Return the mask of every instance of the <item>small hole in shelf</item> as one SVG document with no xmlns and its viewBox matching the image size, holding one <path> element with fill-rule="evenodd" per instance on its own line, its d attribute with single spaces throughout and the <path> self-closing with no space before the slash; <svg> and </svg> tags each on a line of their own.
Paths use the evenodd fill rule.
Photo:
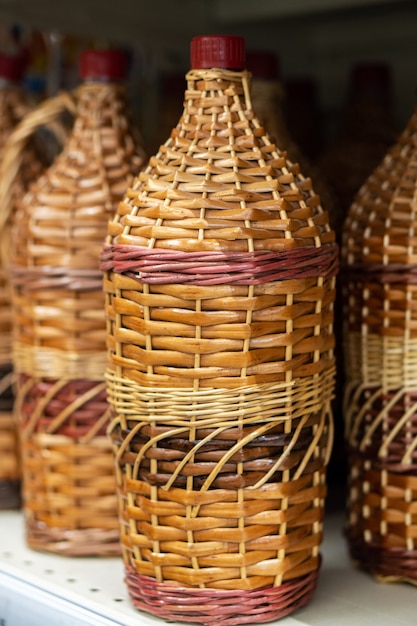
<svg viewBox="0 0 417 626">
<path fill-rule="evenodd" d="M 114 600 L 113 598 L 114 602 L 118 602 L 119 603 L 124 601 L 123 598 L 114 598 Z"/>
<path fill-rule="evenodd" d="M 25 560 L 23 561 L 24 565 L 31 566 L 33 565 L 33 562 L 29 560 Z"/>
<path fill-rule="evenodd" d="M 46 574 L 53 574 L 56 572 L 52 569 L 45 569 L 44 572 Z"/>
<path fill-rule="evenodd" d="M 97 588 L 90 588 L 90 590 L 88 591 L 93 592 L 98 592 L 101 590 Z"/>
<path fill-rule="evenodd" d="M 74 583 L 77 582 L 77 579 L 73 578 L 68 578 L 67 577 L 66 582 L 70 583 Z"/>
</svg>

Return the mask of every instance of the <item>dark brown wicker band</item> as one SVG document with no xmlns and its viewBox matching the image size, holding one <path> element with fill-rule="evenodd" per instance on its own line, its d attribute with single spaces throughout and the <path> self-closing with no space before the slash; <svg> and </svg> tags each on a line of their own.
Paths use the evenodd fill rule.
<svg viewBox="0 0 417 626">
<path fill-rule="evenodd" d="M 336 275 L 338 267 L 338 251 L 335 245 L 325 245 L 319 248 L 296 248 L 279 252 L 259 251 L 245 253 L 227 252 L 186 252 L 161 249 L 151 249 L 139 246 L 115 245 L 105 244 L 100 266 L 103 271 L 110 270 L 136 279 L 143 283 L 154 284 L 183 283 L 191 283 L 199 285 L 232 284 L 240 285 L 257 284 L 278 280 L 304 278 L 322 276 L 326 278 Z"/>
</svg>

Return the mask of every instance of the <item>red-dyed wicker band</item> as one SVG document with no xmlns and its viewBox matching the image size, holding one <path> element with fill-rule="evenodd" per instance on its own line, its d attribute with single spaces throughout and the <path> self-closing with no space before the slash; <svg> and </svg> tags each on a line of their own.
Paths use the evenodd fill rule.
<svg viewBox="0 0 417 626">
<path fill-rule="evenodd" d="M 102 274 L 100 270 L 92 268 L 85 269 L 81 268 L 42 266 L 29 267 L 14 265 L 10 268 L 14 286 L 24 286 L 27 291 L 31 291 L 41 289 L 64 289 L 80 291 L 85 290 L 100 290 L 102 286 Z"/>
<path fill-rule="evenodd" d="M 305 576 L 284 582 L 278 586 L 247 591 L 183 588 L 165 583 L 159 583 L 155 579 L 138 574 L 131 568 L 126 568 L 126 581 L 131 598 L 135 607 L 167 620 L 199 623 L 209 626 L 228 626 L 268 622 L 283 618 L 309 602 L 316 586 L 319 568 Z"/>
<path fill-rule="evenodd" d="M 357 264 L 342 268 L 345 274 L 348 274 L 351 280 L 362 279 L 365 275 L 371 282 L 388 283 L 417 284 L 417 265 L 393 263 L 387 264 L 373 264 L 368 266 L 365 264 Z"/>
<path fill-rule="evenodd" d="M 380 545 L 380 543 L 369 543 L 365 542 L 356 529 L 349 529 L 346 533 L 349 544 L 349 551 L 352 559 L 358 566 L 367 571 L 377 578 L 387 581 L 391 580 L 404 581 L 417 585 L 417 550 L 409 550 L 402 547 L 385 547 Z"/>
<path fill-rule="evenodd" d="M 335 245 L 324 245 L 318 248 L 296 248 L 279 252 L 259 251 L 245 253 L 211 252 L 184 252 L 135 246 L 106 244 L 103 250 L 100 267 L 102 271 L 111 271 L 131 277 L 143 283 L 153 284 L 190 283 L 201 285 L 229 284 L 246 285 L 289 279 L 307 278 L 320 276 L 327 278 L 336 275 L 338 264 L 338 251 Z"/>
</svg>

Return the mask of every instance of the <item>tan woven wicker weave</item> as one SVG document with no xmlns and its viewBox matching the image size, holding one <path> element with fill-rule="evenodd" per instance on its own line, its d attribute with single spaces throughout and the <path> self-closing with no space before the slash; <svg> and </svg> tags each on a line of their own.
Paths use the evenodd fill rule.
<svg viewBox="0 0 417 626">
<path fill-rule="evenodd" d="M 105 385 L 106 341 L 102 276 L 98 264 L 108 221 L 126 190 L 133 173 L 139 171 L 144 158 L 129 121 L 124 87 L 119 83 L 93 79 L 84 82 L 73 95 L 76 107 L 73 131 L 65 148 L 25 197 L 12 231 L 11 270 L 13 281 L 13 360 L 17 378 L 16 414 L 19 420 L 24 484 L 23 495 L 28 545 L 33 548 L 74 555 L 106 555 L 120 552 L 116 490 L 111 445 L 105 433 L 109 416 Z M 63 95 L 42 105 L 18 127 L 13 137 L 19 149 L 35 120 L 50 119 L 50 111 L 62 110 L 69 95 Z M 88 71 L 96 57 L 107 65 L 118 51 L 88 51 L 81 58 L 86 79 L 91 77 Z M 15 148 L 12 160 L 20 153 Z"/>
<path fill-rule="evenodd" d="M 11 322 L 8 277 L 0 258 L 0 509 L 16 508 L 20 506 L 20 468 L 17 430 L 12 410 L 13 404 L 11 351 Z M 17 80 L 23 71 L 23 65 L 20 58 L 0 54 L 0 162 L 3 157 L 6 143 L 12 131 L 28 111 L 28 104 L 23 90 Z M 30 182 L 40 175 L 41 165 L 33 146 L 28 145 L 22 157 L 21 167 L 10 190 L 8 211 L 12 214 L 20 197 Z M 1 230 L 1 247 L 7 240 L 8 225 L 4 224 Z"/>
<path fill-rule="evenodd" d="M 135 606 L 167 619 L 220 625 L 268 621 L 292 612 L 311 598 L 319 569 L 326 467 L 331 441 L 330 403 L 334 376 L 333 339 L 333 306 L 337 251 L 327 217 L 308 180 L 277 149 L 253 114 L 248 73 L 237 69 L 192 69 L 187 75 L 184 112 L 172 134 L 128 192 L 109 228 L 109 236 L 102 255 L 107 305 L 109 359 L 107 376 L 109 397 L 114 417 L 109 430 L 115 450 L 120 503 L 123 550 L 128 588 Z M 213 37 L 192 40 L 196 47 Z M 231 45 L 241 45 L 241 38 L 231 38 Z"/>
<path fill-rule="evenodd" d="M 417 517 L 416 513 L 417 481 L 417 388 L 416 365 L 417 318 L 416 299 L 417 295 L 416 266 L 417 260 L 415 230 L 417 207 L 417 108 L 399 140 L 363 186 L 350 210 L 344 233 L 343 256 L 346 272 L 344 283 L 345 297 L 346 352 L 348 384 L 346 390 L 346 423 L 350 463 L 348 539 L 353 559 L 381 580 L 408 580 L 417 584 Z"/>
</svg>

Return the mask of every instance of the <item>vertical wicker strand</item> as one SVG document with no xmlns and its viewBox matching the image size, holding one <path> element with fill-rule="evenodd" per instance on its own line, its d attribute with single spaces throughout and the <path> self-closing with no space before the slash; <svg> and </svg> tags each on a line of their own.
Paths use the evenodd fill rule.
<svg viewBox="0 0 417 626">
<path fill-rule="evenodd" d="M 412 531 L 413 520 L 413 516 L 411 512 L 411 503 L 413 500 L 413 495 L 409 485 L 405 485 L 405 490 L 404 497 L 407 507 L 404 518 L 404 522 L 406 529 L 406 548 L 411 551 L 415 550 L 415 538 Z M 410 353 L 406 348 L 412 345 L 411 329 L 412 324 L 413 291 L 411 286 L 406 285 L 406 299 L 405 322 L 404 338 L 406 349 L 406 354 Z M 416 230 L 415 226 L 417 215 L 417 186 L 415 187 L 411 204 L 411 214 L 408 229 L 408 240 L 407 257 L 412 259 L 413 251 L 412 243 L 415 239 Z M 417 407 L 414 394 L 410 393 L 412 385 L 410 381 L 413 379 L 409 358 L 405 358 L 405 369 L 404 373 L 405 387 L 405 407 L 406 411 L 413 407 L 413 415 Z M 413 443 L 417 447 L 417 438 L 414 437 L 413 430 L 413 425 L 410 418 L 407 422 L 405 434 L 403 463 L 411 463 Z"/>
<path fill-rule="evenodd" d="M 292 429 L 292 422 L 291 418 L 292 410 L 292 402 L 290 398 L 287 402 L 287 417 L 284 424 L 284 430 L 285 434 L 289 434 Z M 279 564 L 285 559 L 286 553 L 285 547 L 277 550 L 277 558 Z M 280 573 L 275 575 L 274 585 L 278 586 L 282 584 L 282 572 L 284 568 L 280 566 Z M 280 506 L 280 510 L 284 512 L 288 509 L 288 498 L 283 495 Z M 279 526 L 278 534 L 282 537 L 285 536 L 287 525 L 284 520 Z M 289 343 L 285 349 L 285 362 L 291 359 L 292 350 Z M 292 331 L 292 320 L 286 320 L 286 334 L 289 338 Z M 288 483 L 290 474 L 289 470 L 285 470 L 282 474 L 282 483 Z M 292 294 L 286 294 L 286 306 L 291 306 L 293 302 L 293 298 Z M 290 370 L 285 370 L 285 382 L 290 382 L 292 377 Z M 284 209 L 280 209 L 280 215 L 281 219 L 287 219 L 287 213 Z M 267 145 L 271 143 L 268 136 L 266 134 L 263 139 Z M 259 123 L 255 118 L 254 123 L 255 128 L 261 128 Z M 285 230 L 285 238 L 291 237 L 291 233 Z M 278 200 L 279 196 L 277 192 L 273 192 L 273 196 Z M 260 158 L 261 165 L 265 166 L 265 161 Z M 275 158 L 280 157 L 276 151 L 274 153 Z M 287 174 L 288 170 L 283 168 L 284 173 Z M 269 175 L 266 179 L 273 179 Z"/>
<path fill-rule="evenodd" d="M 313 487 L 319 492 L 319 487 L 323 480 L 323 476 L 319 471 L 315 471 L 313 475 Z M 322 521 L 319 519 L 313 522 L 313 534 L 316 535 L 320 534 Z M 320 319 L 322 311 L 322 300 L 317 298 L 315 309 L 315 313 L 318 317 Z M 317 496 L 313 501 L 313 506 L 315 510 L 320 510 L 320 506 L 325 504 Z M 318 348 L 314 351 L 313 362 L 318 363 L 320 359 L 320 351 Z M 314 336 L 319 336 L 321 326 L 319 323 L 314 326 Z M 314 557 L 318 557 L 319 553 L 319 546 L 315 544 L 312 551 Z M 314 452 L 315 459 L 317 459 L 320 453 L 319 446 L 316 446 Z M 318 277 L 317 284 L 319 287 L 323 287 L 323 277 Z M 314 425 L 313 434 L 317 436 L 318 425 Z M 324 413 L 327 407 L 323 409 L 322 420 L 326 420 Z M 318 375 L 316 373 L 313 378 L 318 379 Z"/>
<path fill-rule="evenodd" d="M 127 448 L 129 441 L 128 436 L 121 444 L 115 460 L 117 482 L 119 491 L 123 489 L 119 502 L 119 507 L 122 523 L 121 536 L 123 545 L 128 544 L 128 534 L 135 535 L 138 531 L 138 521 L 132 516 L 127 512 L 136 506 L 136 501 L 138 497 L 134 491 L 127 486 L 137 477 L 130 464 L 125 465 L 126 477 L 118 460 Z M 115 340 L 114 345 L 116 359 L 115 372 L 118 380 L 123 380 L 123 341 Z M 144 545 L 130 545 L 133 555 L 133 561 L 143 561 L 142 554 Z M 124 283 L 117 283 L 113 294 L 117 300 L 122 301 L 124 297 Z M 114 327 L 123 328 L 122 315 L 119 309 L 115 314 Z M 131 431 L 125 415 L 122 411 L 120 427 L 125 432 Z M 150 306 L 145 304 L 143 308 L 143 316 L 145 321 L 150 321 Z M 155 487 L 151 488 L 150 498 L 153 503 L 158 500 Z M 147 349 L 152 349 L 152 338 L 147 334 L 145 340 Z M 154 527 L 158 525 L 158 516 L 153 513 L 151 517 L 151 522 Z M 106 293 L 107 307 L 111 309 L 111 293 Z M 149 296 L 149 285 L 143 284 L 143 294 Z M 153 375 L 153 366 L 147 364 L 147 373 Z M 126 548 L 123 553 L 126 566 L 128 563 L 128 554 Z M 129 229 L 126 225 L 122 230 L 122 235 L 126 235 Z M 162 579 L 160 568 L 156 568 L 158 579 Z M 142 425 L 140 421 L 135 428 L 139 430 Z M 113 335 L 112 324 L 110 324 L 110 336 Z M 152 399 L 148 397 L 148 404 L 152 406 Z M 115 221 L 119 221 L 118 214 Z M 154 547 L 158 548 L 157 541 Z M 133 436 L 134 430 L 129 434 Z M 156 469 L 151 466 L 151 470 Z"/>
<path fill-rule="evenodd" d="M 242 539 L 239 543 L 239 554 L 242 560 L 240 568 L 240 576 L 242 580 L 247 580 L 246 555 L 246 543 Z M 228 121 L 230 149 L 232 158 L 236 161 L 237 156 L 234 144 L 233 124 L 231 120 Z M 246 108 L 250 111 L 251 107 L 249 89 L 247 78 L 245 76 L 242 81 L 245 95 Z M 244 430 L 243 420 L 245 404 L 245 399 L 242 395 L 239 400 L 239 404 L 240 408 L 238 428 Z M 244 508 L 245 502 L 245 496 L 243 488 L 238 488 L 236 496 L 238 505 L 238 510 Z M 241 121 L 246 123 L 246 118 L 239 102 L 239 96 L 235 94 L 236 107 Z M 245 524 L 246 522 L 245 516 L 241 515 L 238 518 L 238 527 L 240 532 L 240 536 L 244 537 Z M 241 190 L 241 184 L 239 180 L 239 170 L 237 166 L 233 164 L 233 171 L 235 175 L 235 185 L 237 190 Z M 242 351 L 242 355 L 248 354 L 250 347 L 250 336 L 246 336 L 243 342 Z M 245 323 L 248 328 L 252 320 L 252 309 L 248 308 L 246 312 Z M 250 253 L 254 251 L 254 245 L 253 238 L 248 236 L 247 240 L 248 252 Z M 237 465 L 237 472 L 241 477 L 244 472 L 244 466 L 241 460 Z M 252 299 L 254 292 L 253 285 L 249 285 L 247 289 L 247 297 Z M 240 375 L 243 381 L 246 376 L 247 367 L 244 365 L 241 369 Z M 251 221 L 247 218 L 244 223 L 249 233 L 251 226 Z M 246 207 L 246 201 L 242 198 L 239 203 L 242 210 L 244 211 Z M 245 130 L 246 134 L 249 135 L 249 129 L 246 125 Z"/>
<path fill-rule="evenodd" d="M 199 378 L 195 377 L 193 381 L 193 398 L 191 406 L 190 422 L 188 434 L 193 453 L 190 459 L 191 463 L 195 462 L 194 446 L 193 442 L 197 439 L 197 432 L 195 408 L 199 404 L 194 395 L 198 393 L 200 387 Z M 202 337 L 202 329 L 200 324 L 195 324 L 194 331 L 194 335 L 197 345 L 198 345 Z M 187 520 L 195 519 L 192 503 L 187 503 L 185 514 Z M 194 480 L 192 475 L 186 477 L 186 486 L 187 492 L 192 493 L 194 490 Z M 190 559 L 192 568 L 196 573 L 200 569 L 198 557 L 192 554 Z M 194 355 L 194 370 L 200 369 L 201 359 L 200 352 L 197 349 Z M 196 297 L 195 304 L 195 312 L 197 316 L 201 316 L 202 308 L 202 302 L 201 298 Z M 187 540 L 190 545 L 196 545 L 193 529 L 187 529 Z M 204 229 L 198 228 L 198 240 L 204 240 Z M 203 222 L 205 218 L 205 209 L 203 205 L 200 209 L 200 218 Z M 211 177 L 210 168 L 209 166 L 205 174 L 205 181 L 209 181 Z M 212 114 L 212 127 L 215 128 L 217 116 L 214 111 Z M 204 112 L 203 107 L 198 107 L 197 115 L 203 118 Z M 207 197 L 207 193 L 204 189 L 202 196 L 203 202 Z M 198 585 L 199 588 L 204 588 L 206 584 L 201 581 Z M 186 123 L 189 122 L 189 114 L 186 112 L 185 119 Z M 216 93 L 211 90 L 210 96 L 215 99 Z M 201 126 L 202 122 L 196 124 L 197 133 Z M 208 94 L 204 90 L 202 94 L 202 99 Z M 210 157 L 207 161 L 208 166 L 212 164 Z M 210 135 L 213 136 L 214 132 L 212 129 Z M 191 149 L 187 152 L 191 156 Z M 196 142 L 191 142 L 192 147 Z"/>
<path fill-rule="evenodd" d="M 389 414 L 385 407 L 389 398 L 391 371 L 389 360 L 390 358 L 389 341 L 390 309 L 390 289 L 388 284 L 383 285 L 383 318 L 382 339 L 381 343 L 382 351 L 382 378 L 381 383 L 383 400 L 381 409 L 383 416 L 381 438 L 384 443 L 389 433 Z M 383 466 L 381 473 L 380 517 L 379 520 L 379 532 L 383 542 L 387 534 L 387 520 L 386 516 L 387 504 L 387 494 L 388 476 L 386 468 L 385 470 L 386 462 L 387 450 L 382 447 L 379 453 Z M 382 244 L 383 248 L 382 263 L 387 266 L 389 263 L 389 256 L 391 220 L 389 212 L 385 219 L 385 226 L 383 240 Z M 369 535 L 374 540 L 371 533 Z"/>
</svg>

